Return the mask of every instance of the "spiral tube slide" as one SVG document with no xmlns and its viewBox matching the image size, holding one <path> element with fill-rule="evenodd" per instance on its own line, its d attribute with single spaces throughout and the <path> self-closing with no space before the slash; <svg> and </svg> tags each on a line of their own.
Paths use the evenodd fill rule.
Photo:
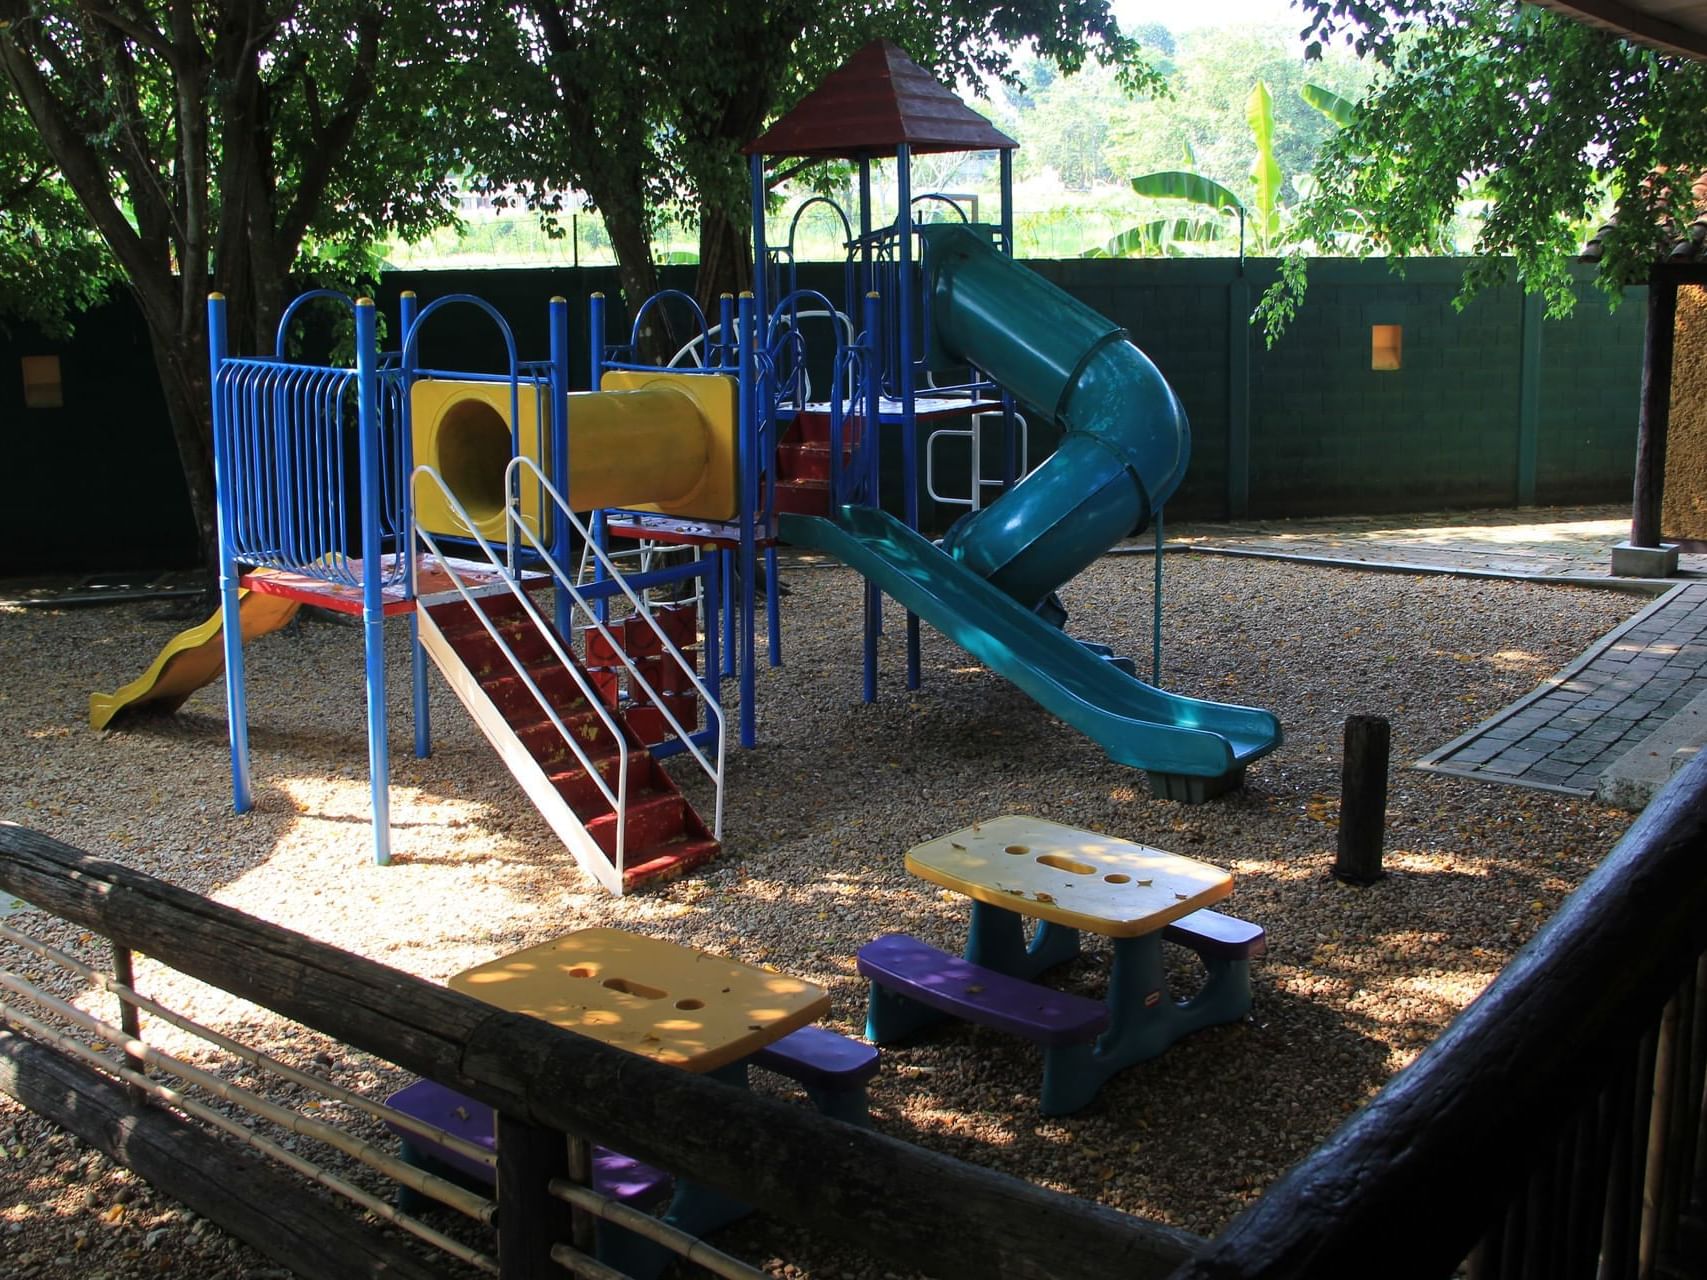
<svg viewBox="0 0 1707 1280">
<path fill-rule="evenodd" d="M 878 509 L 845 506 L 829 520 L 785 515 L 780 532 L 792 544 L 816 547 L 841 559 L 1055 715 L 1096 741 L 1111 760 L 1148 771 L 1155 795 L 1200 801 L 1240 783 L 1246 764 L 1280 745 L 1280 722 L 1268 711 L 1188 698 L 1158 690 L 1105 662 L 1035 613 L 1036 604 L 1149 519 L 1181 482 L 1189 452 L 1189 429 L 1177 400 L 1153 364 L 1112 323 L 996 250 L 971 228 L 955 225 L 925 228 L 927 299 L 933 324 L 933 362 L 975 364 L 1011 391 L 1030 411 L 1060 423 L 1066 435 L 1051 458 L 998 501 L 957 523 L 940 549 Z"/>
<path fill-rule="evenodd" d="M 936 360 L 974 365 L 989 372 L 1029 410 L 1062 426 L 1064 437 L 1056 452 L 1023 483 L 985 508 L 958 522 L 944 543 L 945 550 L 1023 604 L 1032 606 L 1083 570 L 1117 541 L 1147 524 L 1184 477 L 1190 449 L 1189 426 L 1174 393 L 1149 359 L 1128 341 L 1124 330 L 998 251 L 968 226 L 925 227 L 927 284 Z"/>
</svg>

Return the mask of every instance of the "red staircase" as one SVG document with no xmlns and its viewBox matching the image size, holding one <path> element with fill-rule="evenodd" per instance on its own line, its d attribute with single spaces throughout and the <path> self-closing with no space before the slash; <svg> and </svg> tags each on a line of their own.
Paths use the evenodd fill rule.
<svg viewBox="0 0 1707 1280">
<path fill-rule="evenodd" d="M 777 446 L 775 497 L 775 508 L 778 513 L 824 516 L 829 513 L 829 481 L 831 458 L 830 431 L 831 413 L 827 410 L 800 410 Z M 860 437 L 862 419 L 850 416 L 843 421 L 843 465 L 849 461 Z"/>
<path fill-rule="evenodd" d="M 505 646 L 523 666 L 607 786 L 617 794 L 620 762 L 627 759 L 625 852 L 619 890 L 671 878 L 714 857 L 721 848 L 709 829 L 652 755 L 621 710 L 608 709 L 602 717 L 519 601 L 509 593 L 482 598 L 478 604 L 504 641 L 494 641 L 471 605 L 458 598 L 422 607 L 422 642 L 475 720 L 549 822 L 590 873 L 615 891 L 617 813 L 508 658 Z M 569 644 L 558 641 L 576 671 L 593 687 Z"/>
</svg>

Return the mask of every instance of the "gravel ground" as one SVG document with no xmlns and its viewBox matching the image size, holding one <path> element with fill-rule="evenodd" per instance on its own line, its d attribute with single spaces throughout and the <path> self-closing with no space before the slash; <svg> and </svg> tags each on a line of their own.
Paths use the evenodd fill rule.
<svg viewBox="0 0 1707 1280">
<path fill-rule="evenodd" d="M 760 747 L 730 757 L 722 860 L 681 881 L 616 902 L 580 874 L 435 676 L 435 755 L 421 762 L 410 753 L 405 628 L 392 626 L 393 866 L 371 865 L 359 629 L 316 616 L 250 646 L 250 711 L 258 803 L 250 816 L 231 814 L 222 700 L 216 685 L 177 713 L 97 736 L 86 727 L 86 694 L 129 681 L 182 625 L 151 605 L 1 611 L 0 815 L 431 981 L 585 924 L 615 924 L 781 968 L 830 988 L 836 1028 L 857 1035 L 865 1004 L 853 953 L 876 933 L 900 928 L 954 950 L 964 935 L 966 903 L 906 876 L 900 855 L 912 844 L 1003 812 L 1029 813 L 1157 844 L 1230 868 L 1239 884 L 1228 909 L 1268 928 L 1270 953 L 1256 964 L 1254 1013 L 1242 1024 L 1205 1031 L 1111 1081 L 1093 1106 L 1068 1118 L 1039 1117 L 1037 1050 L 976 1028 L 955 1028 L 887 1052 L 872 1094 L 875 1126 L 905 1140 L 1199 1233 L 1212 1234 L 1406 1064 L 1483 987 L 1625 830 L 1630 816 L 1563 796 L 1417 773 L 1402 767 L 1519 697 L 1640 606 L 1623 594 L 1522 583 L 1423 578 L 1208 556 L 1167 559 L 1164 683 L 1182 693 L 1273 708 L 1286 726 L 1286 745 L 1251 768 L 1244 790 L 1198 807 L 1151 799 L 1143 775 L 1122 768 L 927 629 L 924 688 L 905 691 L 900 625 L 884 637 L 881 700 L 859 703 L 858 577 L 810 558 L 785 565 L 785 666 L 760 674 Z M 171 1274 L 221 1280 L 282 1275 L 266 1260 L 0 1096 L 0 1275 L 87 1280 Z M 1363 891 L 1332 881 L 1342 723 L 1353 712 L 1392 718 L 1387 881 Z M 141 961 L 138 984 L 168 1003 L 378 1097 L 408 1077 Z M 1115 643 L 1149 665 L 1151 560 L 1110 555 L 1064 592 L 1077 633 Z M 759 1220 L 719 1239 L 779 1275 L 866 1276 L 884 1269 Z M 1092 992 L 1107 978 L 1108 945 L 1094 940 L 1063 981 Z M 26 910 L 11 921 L 95 956 L 94 944 Z"/>
</svg>

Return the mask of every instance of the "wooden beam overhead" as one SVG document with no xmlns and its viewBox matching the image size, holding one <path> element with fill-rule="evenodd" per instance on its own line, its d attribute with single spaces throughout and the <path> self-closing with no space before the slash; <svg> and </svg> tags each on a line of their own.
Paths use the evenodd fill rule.
<svg viewBox="0 0 1707 1280">
<path fill-rule="evenodd" d="M 1707 60 L 1707 0 L 1534 0 L 1543 6 L 1665 52 L 1699 60 Z"/>
</svg>

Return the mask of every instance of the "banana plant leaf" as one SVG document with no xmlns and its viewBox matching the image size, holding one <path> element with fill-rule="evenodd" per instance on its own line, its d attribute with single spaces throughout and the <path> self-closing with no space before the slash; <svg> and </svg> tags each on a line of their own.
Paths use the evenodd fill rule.
<svg viewBox="0 0 1707 1280">
<path fill-rule="evenodd" d="M 1218 212 L 1229 209 L 1237 211 L 1243 208 L 1242 202 L 1232 191 L 1211 179 L 1200 174 L 1180 171 L 1160 171 L 1132 178 L 1130 184 L 1135 193 L 1146 197 L 1184 200 Z"/>
<path fill-rule="evenodd" d="M 1356 108 L 1353 102 L 1321 86 L 1311 83 L 1305 83 L 1300 88 L 1299 93 L 1306 102 L 1342 128 L 1350 125 L 1355 117 Z"/>
<path fill-rule="evenodd" d="M 1265 246 L 1275 242 L 1279 234 L 1281 190 L 1284 178 L 1274 154 L 1274 127 L 1271 95 L 1265 83 L 1258 81 L 1247 99 L 1247 117 L 1256 145 L 1256 164 L 1252 175 L 1255 191 L 1254 198 L 1258 243 Z"/>
<path fill-rule="evenodd" d="M 1201 219 L 1181 218 L 1177 219 L 1162 219 L 1136 225 L 1114 236 L 1103 245 L 1086 252 L 1085 257 L 1116 257 L 1161 256 L 1176 252 L 1176 246 L 1180 244 L 1212 242 L 1226 237 L 1228 230 L 1224 224 Z"/>
</svg>

